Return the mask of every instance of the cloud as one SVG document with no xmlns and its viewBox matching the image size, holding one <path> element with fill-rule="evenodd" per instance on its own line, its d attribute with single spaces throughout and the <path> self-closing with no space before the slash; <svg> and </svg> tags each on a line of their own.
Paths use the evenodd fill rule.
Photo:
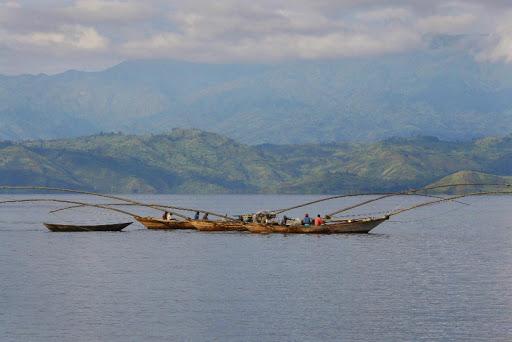
<svg viewBox="0 0 512 342">
<path fill-rule="evenodd" d="M 102 0 L 78 0 L 70 6 L 63 8 L 61 11 L 63 15 L 76 20 L 91 22 L 126 22 L 135 21 L 150 18 L 154 9 L 145 2 L 141 1 L 124 1 Z"/>
<path fill-rule="evenodd" d="M 1 35 L 3 43 L 14 50 L 18 49 L 22 51 L 27 51 L 45 49 L 55 49 L 51 51 L 62 53 L 70 50 L 75 51 L 77 50 L 84 51 L 104 50 L 108 45 L 108 39 L 100 35 L 94 28 L 76 25 L 74 26 L 64 26 L 55 31 L 41 32 L 32 32 L 25 34 L 10 34 L 5 32 Z"/>
<path fill-rule="evenodd" d="M 259 62 L 307 59 L 338 58 L 390 54 L 427 48 L 425 42 L 434 35 L 474 35 L 477 42 L 471 49 L 481 61 L 512 61 L 510 19 L 507 14 L 511 7 L 509 1 L 499 0 L 478 1 L 474 0 L 433 1 L 413 0 L 391 0 L 384 2 L 377 0 L 219 0 L 215 1 L 197 0 L 157 0 L 147 1 L 125 0 L 48 0 L 44 2 L 31 0 L 10 1 L 0 2 L 0 59 L 16 60 L 15 53 L 37 52 L 38 64 L 49 65 L 55 60 L 55 68 L 46 68 L 40 71 L 63 69 L 74 66 L 76 60 L 90 61 L 91 66 L 103 65 L 103 61 L 136 58 L 170 57 L 180 59 L 213 62 Z M 8 68 L 0 66 L 0 74 Z M 466 45 L 461 44 L 460 49 L 468 49 Z M 26 63 L 33 67 L 35 60 Z"/>
<path fill-rule="evenodd" d="M 236 44 L 229 42 L 194 41 L 190 40 L 186 36 L 170 32 L 158 34 L 149 39 L 126 43 L 123 47 L 125 54 L 133 58 L 148 58 L 155 57 L 184 58 L 196 61 L 210 62 L 235 61 L 261 61 L 265 62 L 289 59 L 306 59 L 329 58 L 363 56 L 404 51 L 422 44 L 421 36 L 405 30 L 391 30 L 376 34 L 353 32 L 328 33 L 319 35 L 288 33 L 282 33 L 260 37 L 245 38 L 237 40 Z"/>
<path fill-rule="evenodd" d="M 497 27 L 496 32 L 488 37 L 484 42 L 486 46 L 477 56 L 480 61 L 486 61 L 497 62 L 502 61 L 512 63 L 512 11 L 509 11 L 504 14 L 502 23 Z"/>
<path fill-rule="evenodd" d="M 409 19 L 414 15 L 409 9 L 405 8 L 398 8 L 388 7 L 386 8 L 376 9 L 364 11 L 360 12 L 355 15 L 356 18 L 363 21 L 384 21 L 397 20 L 401 21 Z"/>
<path fill-rule="evenodd" d="M 426 33 L 441 34 L 462 34 L 467 33 L 469 28 L 475 23 L 477 19 L 476 15 L 468 13 L 456 15 L 436 15 L 422 18 L 418 21 L 417 26 L 420 32 Z"/>
</svg>

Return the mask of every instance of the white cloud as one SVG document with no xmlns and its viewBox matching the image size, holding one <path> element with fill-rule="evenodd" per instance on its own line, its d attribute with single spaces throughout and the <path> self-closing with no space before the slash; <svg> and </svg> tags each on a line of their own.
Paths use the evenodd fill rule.
<svg viewBox="0 0 512 342">
<path fill-rule="evenodd" d="M 507 25 L 512 19 L 504 14 L 511 5 L 503 0 L 456 0 L 452 1 L 390 0 L 385 2 L 377 0 L 212 0 L 154 0 L 148 1 L 126 0 L 90 0 L 0 1 L 0 48 L 0 60 L 8 53 L 12 61 L 17 51 L 37 52 L 37 61 L 46 61 L 37 64 L 50 65 L 53 60 L 58 61 L 55 67 L 65 69 L 77 60 L 90 60 L 91 65 L 100 65 L 99 61 L 137 58 L 168 57 L 182 59 L 219 62 L 228 61 L 271 61 L 304 58 L 310 59 L 389 54 L 423 48 L 424 38 L 439 34 L 473 34 L 480 43 L 478 55 L 481 60 L 490 61 L 502 60 L 511 62 L 511 30 Z M 7 69 L 0 66 L 0 73 Z M 462 45 L 457 48 L 468 48 Z"/>
<path fill-rule="evenodd" d="M 235 42 L 214 42 L 206 40 L 200 41 L 189 40 L 186 36 L 170 32 L 158 34 L 146 40 L 129 42 L 123 46 L 124 52 L 129 56 L 135 58 L 167 57 L 172 58 L 183 58 L 198 61 L 213 61 L 217 62 L 226 61 L 271 61 L 300 58 L 305 59 L 328 58 L 371 55 L 404 51 L 421 45 L 421 36 L 407 30 L 392 30 L 376 34 L 350 32 L 330 33 L 318 35 L 312 35 L 288 33 L 282 33 L 260 37 L 246 38 L 239 39 Z"/>
<path fill-rule="evenodd" d="M 4 33 L 2 37 L 3 42 L 13 50 L 17 49 L 26 51 L 51 48 L 55 52 L 63 53 L 69 50 L 87 50 L 92 51 L 105 49 L 108 45 L 108 39 L 100 35 L 94 28 L 77 25 L 73 26 L 62 26 L 59 30 L 46 32 L 33 32 L 25 34 L 12 34 Z"/>
<path fill-rule="evenodd" d="M 385 8 L 364 11 L 356 14 L 355 17 L 360 20 L 365 21 L 385 21 L 396 20 L 400 21 L 409 19 L 414 15 L 411 11 L 405 8 L 395 7 L 389 7 Z"/>
<path fill-rule="evenodd" d="M 150 2 L 138 1 L 97 0 L 77 0 L 72 5 L 61 9 L 62 13 L 76 20 L 92 22 L 107 22 L 130 21 L 145 19 L 150 17 L 152 13 L 152 9 L 149 5 Z"/>
<path fill-rule="evenodd" d="M 434 34 L 463 34 L 467 32 L 471 25 L 475 23 L 477 19 L 476 15 L 468 13 L 456 15 L 436 15 L 422 18 L 418 21 L 417 26 L 420 32 Z"/>
<path fill-rule="evenodd" d="M 503 17 L 494 34 L 490 35 L 484 43 L 486 43 L 486 48 L 478 54 L 478 60 L 495 62 L 502 61 L 512 63 L 512 11 L 504 13 Z"/>
</svg>

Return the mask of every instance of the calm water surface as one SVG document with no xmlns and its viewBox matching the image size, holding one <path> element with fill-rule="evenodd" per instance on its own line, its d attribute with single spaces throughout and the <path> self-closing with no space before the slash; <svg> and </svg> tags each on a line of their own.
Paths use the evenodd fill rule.
<svg viewBox="0 0 512 342">
<path fill-rule="evenodd" d="M 58 206 L 40 203 L 35 206 L 17 204 L 0 206 L 0 341 L 162 341 L 166 340 L 271 341 L 299 340 L 404 341 L 438 340 L 479 341 L 512 341 L 512 197 L 484 197 L 464 200 L 471 205 L 447 204 L 429 207 L 397 216 L 367 235 L 314 236 L 253 235 L 241 233 L 202 233 L 191 231 L 150 231 L 135 223 L 121 233 L 50 233 L 42 226 L 42 222 L 99 223 L 125 221 L 126 217 L 113 213 L 82 209 L 49 215 L 47 211 Z M 205 208 L 229 213 L 286 206 L 311 199 L 316 196 L 137 196 L 144 200 Z M 370 213 L 406 206 L 418 199 L 400 198 L 367 207 L 360 211 Z M 353 203 L 353 199 L 335 202 L 320 208 L 307 208 L 311 215 Z M 62 199 L 91 200 L 80 196 L 61 196 Z M 0 200 L 28 197 L 2 195 Z M 295 217 L 304 214 L 302 210 L 294 212 Z"/>
</svg>

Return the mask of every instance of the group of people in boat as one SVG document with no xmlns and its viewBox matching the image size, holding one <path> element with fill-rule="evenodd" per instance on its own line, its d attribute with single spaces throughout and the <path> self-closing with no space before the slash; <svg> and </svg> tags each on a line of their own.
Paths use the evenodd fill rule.
<svg viewBox="0 0 512 342">
<path fill-rule="evenodd" d="M 194 216 L 194 220 L 199 220 L 200 218 L 200 212 L 198 211 L 197 210 Z M 203 215 L 202 220 L 208 220 L 208 214 L 206 211 Z"/>
<path fill-rule="evenodd" d="M 163 221 L 164 220 L 169 221 L 173 220 L 172 213 L 167 211 L 166 210 L 162 216 Z M 194 220 L 199 220 L 200 218 L 200 213 L 201 212 L 197 211 L 194 216 Z M 205 212 L 202 218 L 202 220 L 208 220 L 208 214 L 209 213 Z"/>
<path fill-rule="evenodd" d="M 319 213 L 315 218 L 310 217 L 308 213 L 306 213 L 303 219 L 296 219 L 290 218 L 284 215 L 279 223 L 280 225 L 284 226 L 289 224 L 294 225 L 312 226 L 320 226 L 326 223 L 325 222 Z M 252 217 L 250 216 L 244 219 L 241 215 L 240 220 L 248 223 L 255 222 L 267 224 L 272 223 L 271 220 L 264 220 L 264 222 L 259 222 L 261 221 L 256 219 L 256 213 Z"/>
<path fill-rule="evenodd" d="M 325 223 L 320 214 L 319 214 L 313 219 L 310 217 L 308 213 L 306 213 L 302 221 L 302 225 L 306 226 L 310 226 L 312 225 L 316 226 L 320 226 L 324 224 Z"/>
<path fill-rule="evenodd" d="M 300 224 L 304 226 L 320 226 L 326 224 L 319 213 L 315 218 L 311 218 L 307 212 L 302 220 L 301 220 Z M 257 214 L 253 214 L 255 215 L 250 215 L 245 218 L 242 216 L 240 216 L 240 220 L 247 223 L 257 222 L 266 224 L 270 223 L 268 219 L 265 219 L 264 222 L 259 222 L 262 221 L 258 219 Z M 169 221 L 173 220 L 172 213 L 167 211 L 165 211 L 162 217 L 163 220 Z M 284 215 L 280 223 L 282 225 L 287 225 L 289 221 L 294 220 Z M 194 220 L 200 220 L 200 213 L 201 212 L 197 211 L 194 216 Z M 208 220 L 208 212 L 205 212 L 201 219 L 204 220 Z"/>
</svg>

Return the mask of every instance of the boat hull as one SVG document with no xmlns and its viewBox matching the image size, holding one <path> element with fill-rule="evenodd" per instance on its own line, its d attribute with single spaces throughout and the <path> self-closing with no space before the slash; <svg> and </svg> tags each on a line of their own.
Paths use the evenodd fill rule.
<svg viewBox="0 0 512 342">
<path fill-rule="evenodd" d="M 193 229 L 195 228 L 190 222 L 192 221 L 181 221 L 171 220 L 171 221 L 150 217 L 138 217 L 138 216 L 134 218 L 148 229 L 159 230 L 182 229 Z"/>
<path fill-rule="evenodd" d="M 319 226 L 293 226 L 273 225 L 251 224 L 247 224 L 247 230 L 252 233 L 267 234 L 271 233 L 292 234 L 361 234 L 368 233 L 380 224 L 389 219 L 387 216 L 380 218 L 371 218 L 354 220 L 332 221 L 326 224 Z"/>
<path fill-rule="evenodd" d="M 208 231 L 212 232 L 217 231 L 247 231 L 247 227 L 243 222 L 233 221 L 221 221 L 199 220 L 195 220 L 190 223 L 199 231 Z"/>
<path fill-rule="evenodd" d="M 131 224 L 133 222 L 129 222 L 125 223 L 116 224 L 100 225 L 71 225 L 55 224 L 43 223 L 50 231 L 55 232 L 89 232 L 93 231 L 98 232 L 105 232 L 120 231 Z"/>
</svg>

